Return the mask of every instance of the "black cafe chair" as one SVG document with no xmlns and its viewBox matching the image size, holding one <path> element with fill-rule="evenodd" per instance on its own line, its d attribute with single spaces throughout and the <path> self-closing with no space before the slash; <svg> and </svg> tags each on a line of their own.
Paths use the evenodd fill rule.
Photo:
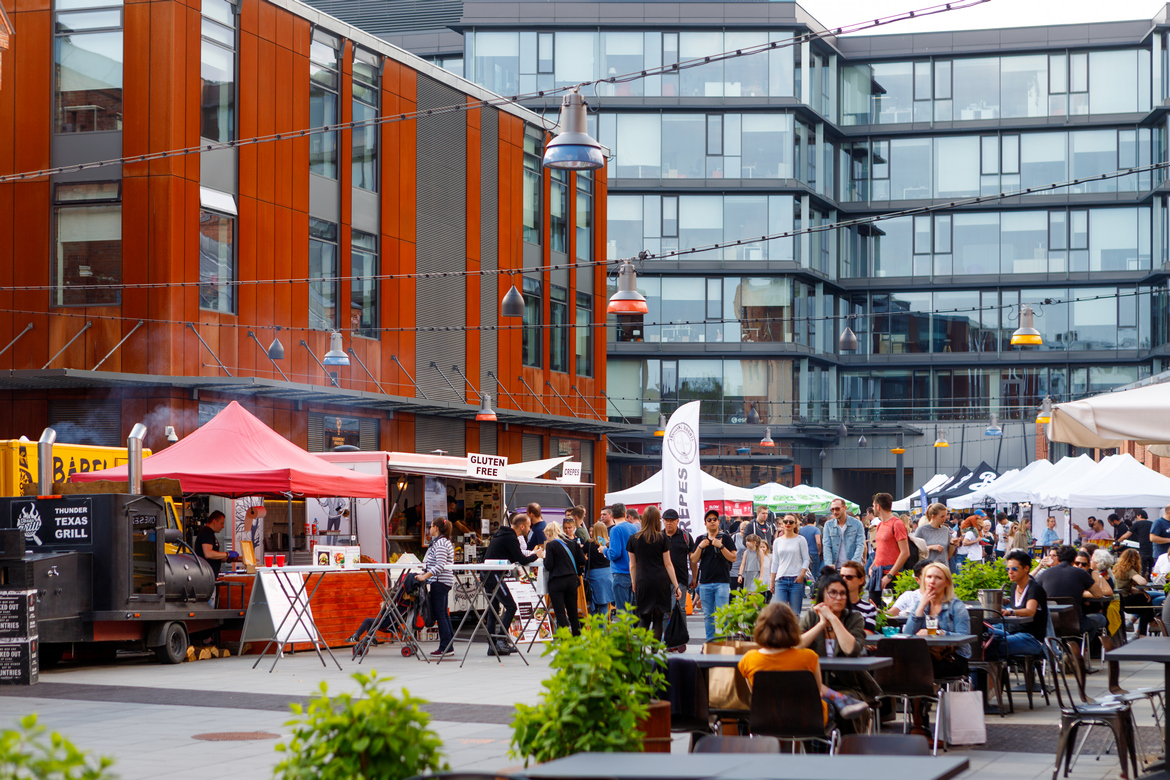
<svg viewBox="0 0 1170 780">
<path fill-rule="evenodd" d="M 1015 665 L 1016 670 L 1022 670 L 1029 709 L 1034 709 L 1033 695 L 1037 681 L 1037 675 L 1036 662 L 1040 661 L 1039 688 L 1044 698 L 1046 707 L 1050 705 L 1049 695 L 1043 681 L 1043 665 L 1044 655 L 1023 654 L 1019 655 L 1008 655 L 1001 650 L 993 652 L 1003 663 L 1006 669 Z M 1006 633 L 1006 624 L 1002 612 L 989 609 L 983 609 L 984 618 L 993 625 L 998 624 L 1002 631 Z M 1010 674 L 1007 680 L 1009 703 L 1011 702 Z M 1011 711 L 1015 712 L 1013 703 Z M 987 651 L 983 651 L 986 656 Z"/>
<path fill-rule="evenodd" d="M 748 717 L 749 732 L 753 735 L 773 736 L 780 740 L 793 743 L 793 753 L 798 745 L 802 750 L 806 742 L 824 743 L 828 746 L 830 755 L 835 754 L 839 733 L 835 726 L 825 724 L 824 711 L 819 684 L 812 672 L 805 670 L 790 671 L 762 671 L 755 674 L 753 679 L 751 708 Z"/>
<path fill-rule="evenodd" d="M 911 702 L 915 700 L 938 702 L 938 697 L 934 678 L 932 657 L 925 638 L 891 638 L 879 640 L 875 653 L 877 657 L 887 657 L 893 659 L 892 666 L 876 670 L 875 679 L 882 692 L 877 696 L 878 700 L 887 698 L 900 700 L 903 706 L 905 731 L 909 730 L 910 724 Z M 937 751 L 939 722 L 936 717 L 933 741 L 934 750 Z"/>
<path fill-rule="evenodd" d="M 698 740 L 693 749 L 692 753 L 760 754 L 780 754 L 780 740 L 770 736 L 725 736 L 705 735 Z"/>
<path fill-rule="evenodd" d="M 1008 711 L 1014 713 L 1014 705 L 1010 683 L 1007 677 L 1007 668 L 1004 658 L 995 654 L 990 654 L 984 650 L 982 642 L 975 642 L 971 647 L 971 655 L 968 660 L 971 672 L 982 672 L 986 676 L 988 693 L 994 691 L 1000 716 L 1005 717 Z M 983 608 L 970 608 L 969 615 L 973 633 L 980 627 L 986 619 L 994 625 L 994 620 L 997 615 L 1002 626 L 1002 614 L 991 610 L 986 618 Z M 1006 712 L 1003 705 L 1003 694 L 1006 687 L 1008 702 L 1008 709 Z"/>
<path fill-rule="evenodd" d="M 1047 665 L 1052 671 L 1052 680 L 1056 698 L 1061 714 L 1061 729 L 1057 749 L 1053 776 L 1055 780 L 1063 759 L 1065 778 L 1085 742 L 1077 743 L 1077 735 L 1081 726 L 1101 725 L 1110 729 L 1117 745 L 1122 777 L 1136 777 L 1138 769 L 1135 741 L 1135 732 L 1132 709 L 1129 702 L 1118 700 L 1099 703 L 1078 703 L 1070 687 L 1062 664 L 1057 660 L 1072 653 L 1075 659 L 1076 638 L 1046 637 L 1045 646 L 1052 662 Z M 1129 775 L 1129 768 L 1132 764 L 1134 775 Z"/>
<path fill-rule="evenodd" d="M 837 751 L 839 755 L 896 755 L 927 756 L 931 755 L 930 744 L 924 737 L 914 734 L 843 734 Z"/>
</svg>

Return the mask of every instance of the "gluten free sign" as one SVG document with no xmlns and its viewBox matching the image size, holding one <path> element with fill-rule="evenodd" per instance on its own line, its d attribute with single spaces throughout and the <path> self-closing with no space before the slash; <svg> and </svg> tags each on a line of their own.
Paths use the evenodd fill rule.
<svg viewBox="0 0 1170 780">
<path fill-rule="evenodd" d="M 508 457 L 475 453 L 470 453 L 467 457 L 467 477 L 474 479 L 482 479 L 492 481 L 497 481 L 504 478 L 508 461 Z"/>
</svg>

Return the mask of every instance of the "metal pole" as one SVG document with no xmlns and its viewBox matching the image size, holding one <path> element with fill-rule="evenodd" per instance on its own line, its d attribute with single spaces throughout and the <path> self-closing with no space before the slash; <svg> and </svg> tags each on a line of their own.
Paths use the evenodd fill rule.
<svg viewBox="0 0 1170 780">
<path fill-rule="evenodd" d="M 201 343 L 216 360 L 220 368 L 230 377 L 232 377 L 232 375 L 224 365 L 213 350 L 212 350 L 203 339 L 199 332 L 191 322 L 187 322 L 186 324 L 195 334 Z"/>
<path fill-rule="evenodd" d="M 42 371 L 46 369 L 79 337 L 89 329 L 92 327 L 92 321 L 87 321 L 84 327 L 59 350 L 42 368 Z"/>
<path fill-rule="evenodd" d="M 358 363 L 363 369 L 381 393 L 385 394 L 385 391 L 377 380 L 361 360 L 352 347 L 349 347 L 347 351 Z"/>
<path fill-rule="evenodd" d="M 502 390 L 513 403 L 516 409 L 520 410 L 521 406 L 507 389 L 502 384 L 496 374 L 495 374 L 491 370 L 487 371 L 487 375 L 495 380 L 497 387 L 497 391 Z M 497 393 L 497 404 L 498 402 L 498 391 Z"/>
<path fill-rule="evenodd" d="M 339 384 L 332 374 L 326 367 L 317 357 L 305 340 L 301 338 L 300 343 L 305 348 L 322 369 L 331 385 L 335 387 L 339 387 Z"/>
<path fill-rule="evenodd" d="M 936 424 L 935 428 L 936 436 L 936 445 L 934 448 L 934 474 L 938 474 L 938 455 L 939 447 L 937 446 L 938 436 L 938 427 Z"/>
<path fill-rule="evenodd" d="M 551 415 L 552 413 L 544 403 L 541 397 L 528 385 L 521 375 L 518 379 L 544 409 L 547 414 Z"/>
<path fill-rule="evenodd" d="M 287 376 L 275 361 L 268 353 L 267 349 L 259 342 L 253 331 L 249 330 L 246 335 L 257 343 L 257 344 L 268 358 L 274 367 L 278 371 L 285 381 L 289 381 Z"/>
<path fill-rule="evenodd" d="M 462 395 L 447 378 L 443 373 L 435 361 L 430 361 L 430 366 L 436 370 L 444 381 L 452 390 L 458 400 L 462 401 L 465 399 Z"/>
<path fill-rule="evenodd" d="M 602 418 L 591 405 L 588 400 L 578 389 L 576 385 L 571 385 L 571 389 L 581 398 L 587 407 L 595 417 Z"/>
<path fill-rule="evenodd" d="M 102 359 L 92 370 L 96 371 L 111 356 L 144 324 L 144 320 L 140 319 L 134 327 L 123 339 L 119 341 L 117 345 L 104 357 Z"/>
<path fill-rule="evenodd" d="M 895 495 L 901 495 L 905 493 L 904 484 L 904 454 L 899 452 L 896 456 L 896 488 Z M 903 449 L 904 434 L 900 431 L 897 436 L 897 449 Z"/>
<path fill-rule="evenodd" d="M 425 392 L 418 385 L 399 360 L 396 355 L 391 355 L 392 361 L 397 364 L 417 391 L 424 399 L 429 400 Z"/>
<path fill-rule="evenodd" d="M 0 349 L 0 355 L 4 354 L 10 348 L 29 331 L 33 329 L 34 325 L 30 321 L 26 326 L 24 330 L 14 338 L 2 349 Z"/>
</svg>

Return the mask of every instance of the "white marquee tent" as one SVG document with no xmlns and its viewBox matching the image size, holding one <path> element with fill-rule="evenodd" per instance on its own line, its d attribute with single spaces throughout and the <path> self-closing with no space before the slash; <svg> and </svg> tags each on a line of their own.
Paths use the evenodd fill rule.
<svg viewBox="0 0 1170 780">
<path fill-rule="evenodd" d="M 963 509 L 986 505 L 993 502 L 988 495 L 993 488 L 1002 484 L 1010 484 L 1021 471 L 1014 469 L 1006 472 L 993 482 L 977 490 L 953 498 L 947 499 L 946 504 L 951 509 Z"/>
<path fill-rule="evenodd" d="M 919 495 L 919 491 L 924 490 L 928 493 L 938 488 L 951 477 L 945 474 L 936 474 L 923 485 L 913 493 L 905 497 L 894 502 L 892 506 L 893 511 L 898 512 L 907 512 L 911 510 L 912 506 L 912 501 Z"/>
<path fill-rule="evenodd" d="M 703 497 L 705 509 L 716 509 L 722 514 L 745 516 L 752 514 L 753 493 L 751 489 L 739 487 L 724 482 L 705 472 L 701 472 Z M 644 482 L 621 491 L 607 493 L 604 500 L 607 505 L 619 502 L 631 507 L 640 509 L 650 505 L 660 505 L 663 499 L 663 489 L 662 472 L 659 471 Z"/>
</svg>

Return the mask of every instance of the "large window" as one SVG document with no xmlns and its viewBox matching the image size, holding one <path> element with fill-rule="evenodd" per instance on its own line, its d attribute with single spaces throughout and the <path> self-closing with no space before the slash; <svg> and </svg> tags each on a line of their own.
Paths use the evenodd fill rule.
<svg viewBox="0 0 1170 780">
<path fill-rule="evenodd" d="M 352 132 L 352 185 L 375 193 L 378 189 L 377 167 L 378 163 L 378 139 L 381 125 L 373 122 L 379 115 L 379 65 L 377 56 L 359 49 L 355 49 L 353 67 L 353 119 L 354 123 L 367 122 L 365 126 L 356 126 Z"/>
<path fill-rule="evenodd" d="M 234 313 L 235 309 L 235 218 L 202 209 L 199 214 L 200 307 L 223 313 Z"/>
<path fill-rule="evenodd" d="M 309 328 L 316 330 L 332 330 L 337 328 L 338 318 L 337 305 L 338 231 L 336 224 L 311 217 L 309 223 Z"/>
<path fill-rule="evenodd" d="M 748 239 L 792 230 L 794 226 L 794 197 L 785 195 L 688 195 L 644 196 L 610 195 L 608 201 L 608 259 L 634 256 L 641 248 L 654 252 L 697 247 L 740 239 Z M 690 259 L 794 260 L 794 240 L 790 237 L 761 242 L 757 241 L 693 254 Z"/>
<path fill-rule="evenodd" d="M 569 211 L 568 182 L 568 172 L 554 169 L 551 174 L 550 193 L 550 250 L 562 253 L 568 253 Z"/>
<path fill-rule="evenodd" d="M 118 0 L 58 0 L 55 10 L 55 63 L 54 128 L 57 133 L 116 131 L 122 128 L 123 106 L 122 74 L 123 58 L 122 3 Z"/>
<path fill-rule="evenodd" d="M 568 290 L 563 287 L 553 285 L 551 289 L 550 302 L 550 370 L 567 373 L 569 369 L 570 359 L 570 331 Z"/>
<path fill-rule="evenodd" d="M 351 277 L 350 328 L 353 335 L 379 339 L 378 304 L 378 241 L 377 236 L 354 229 L 351 235 Z"/>
<path fill-rule="evenodd" d="M 317 31 L 310 47 L 310 127 L 332 126 L 339 122 L 339 105 L 338 101 L 339 77 L 338 43 L 330 35 Z M 310 137 L 310 172 L 334 179 L 338 177 L 338 152 L 337 131 L 313 133 Z"/>
<path fill-rule="evenodd" d="M 235 121 L 234 117 L 235 95 L 236 7 L 226 0 L 202 0 L 201 41 L 201 137 L 216 142 L 231 141 L 235 136 Z"/>
<path fill-rule="evenodd" d="M 593 243 L 593 228 L 594 214 L 593 209 L 592 180 L 588 174 L 583 172 L 577 172 L 577 178 L 575 234 L 575 254 L 578 261 L 588 261 L 592 259 Z"/>
<path fill-rule="evenodd" d="M 540 140 L 529 135 L 524 136 L 523 222 L 523 241 L 534 244 L 542 244 L 542 183 L 540 149 Z"/>
<path fill-rule="evenodd" d="M 57 184 L 55 190 L 55 217 L 54 260 L 52 268 L 53 306 L 119 304 L 122 278 L 122 253 L 120 184 L 116 182 L 78 184 Z"/>
<path fill-rule="evenodd" d="M 583 377 L 593 377 L 593 356 L 592 295 L 578 292 L 576 295 L 575 328 L 575 375 Z"/>
<path fill-rule="evenodd" d="M 542 301 L 542 284 L 539 280 L 525 277 L 523 281 L 524 313 L 522 323 L 522 362 L 523 366 L 538 367 L 542 365 L 543 330 Z"/>
</svg>

